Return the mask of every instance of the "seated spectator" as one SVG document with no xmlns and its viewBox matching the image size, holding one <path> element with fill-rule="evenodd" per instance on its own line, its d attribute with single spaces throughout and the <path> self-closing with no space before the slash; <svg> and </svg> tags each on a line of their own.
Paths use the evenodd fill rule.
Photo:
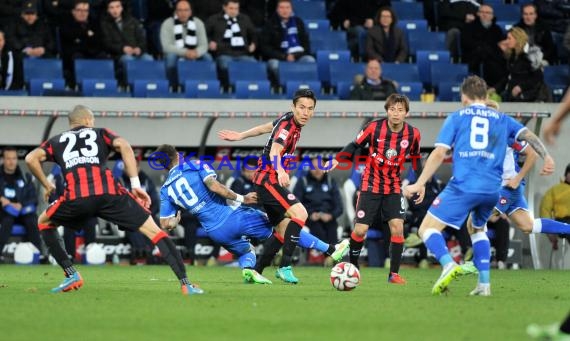
<svg viewBox="0 0 570 341">
<path fill-rule="evenodd" d="M 502 51 L 497 44 L 505 38 L 502 30 L 496 23 L 496 19 L 493 13 L 493 8 L 489 5 L 481 5 L 477 13 L 477 18 L 470 23 L 465 25 L 461 35 L 462 57 L 463 62 L 468 64 L 469 68 L 469 72 L 482 76 L 488 84 L 495 84 L 505 76 L 506 64 Z"/>
<path fill-rule="evenodd" d="M 176 2 L 174 15 L 163 22 L 161 26 L 160 35 L 160 39 L 166 64 L 167 72 L 168 77 L 172 85 L 178 84 L 177 75 L 177 62 L 179 59 L 192 60 L 212 60 L 211 55 L 207 52 L 208 48 L 208 40 L 204 23 L 198 17 L 194 16 L 190 2 L 186 0 L 181 0 Z"/>
<path fill-rule="evenodd" d="M 562 33 L 563 34 L 570 23 L 570 3 L 566 0 L 534 0 L 534 3 L 536 6 L 539 14 L 547 28 L 552 32 Z"/>
<path fill-rule="evenodd" d="M 374 26 L 374 16 L 381 7 L 392 5 L 390 0 L 337 0 L 333 6 L 330 13 L 329 18 L 333 27 L 339 27 L 347 32 L 347 39 L 348 47 L 354 60 L 360 60 L 359 45 L 359 36 Z"/>
<path fill-rule="evenodd" d="M 337 228 L 338 228 L 337 218 L 341 216 L 343 212 L 343 205 L 339 190 L 336 181 L 331 178 L 330 174 L 324 172 L 323 169 L 325 160 L 321 158 L 314 158 L 311 160 L 312 166 L 308 174 L 297 181 L 293 193 L 305 207 L 308 214 L 308 218 L 306 224 L 312 234 L 326 243 L 333 245 L 338 242 Z"/>
<path fill-rule="evenodd" d="M 209 39 L 209 50 L 215 54 L 220 78 L 225 87 L 228 85 L 227 67 L 229 61 L 246 61 L 255 62 L 256 60 L 253 55 L 256 50 L 256 41 L 257 39 L 254 26 L 248 16 L 240 13 L 240 5 L 239 0 L 224 0 L 223 8 L 223 12 L 212 16 L 207 20 L 206 27 L 207 35 Z"/>
<path fill-rule="evenodd" d="M 5 31 L 19 15 L 21 11 L 21 0 L 0 0 L 0 30 Z"/>
<path fill-rule="evenodd" d="M 28 57 L 34 57 L 53 58 L 55 54 L 55 44 L 52 36 L 52 32 L 46 23 L 38 17 L 38 12 L 35 2 L 28 1 L 24 3 L 20 17 L 16 20 L 7 33 L 13 49 L 22 52 L 23 56 Z"/>
<path fill-rule="evenodd" d="M 376 18 L 376 25 L 369 29 L 366 39 L 366 50 L 367 60 L 376 59 L 381 62 L 396 63 L 404 63 L 408 57 L 408 48 L 404 32 L 396 26 L 397 22 L 397 18 L 395 13 L 391 7 L 384 7 L 380 9 Z"/>
<path fill-rule="evenodd" d="M 260 35 L 260 51 L 263 58 L 268 61 L 268 68 L 270 76 L 276 85 L 279 83 L 278 75 L 279 65 L 280 61 L 291 62 L 315 62 L 315 58 L 310 53 L 310 44 L 309 37 L 305 29 L 304 23 L 302 19 L 294 15 L 293 6 L 291 0 L 278 0 L 276 13 L 271 16 Z"/>
<path fill-rule="evenodd" d="M 446 48 L 450 51 L 451 57 L 455 60 L 459 60 L 459 48 L 461 32 L 463 31 L 466 25 L 472 22 L 476 19 L 476 14 L 478 10 L 480 1 L 470 0 L 444 0 L 438 3 L 439 22 L 438 25 L 440 31 L 446 32 Z"/>
<path fill-rule="evenodd" d="M 533 102 L 552 101 L 550 91 L 544 81 L 542 66 L 542 54 L 539 48 L 535 47 L 528 47 L 528 38 L 524 30 L 518 27 L 512 27 L 507 34 L 507 39 L 499 44 L 507 61 L 507 75 L 497 83 L 491 91 L 500 94 L 503 101 L 510 102 Z"/>
<path fill-rule="evenodd" d="M 96 22 L 90 19 L 89 12 L 89 2 L 86 0 L 78 0 L 71 12 L 71 17 L 61 25 L 66 28 L 61 30 L 60 29 L 62 50 L 62 58 L 65 78 L 67 83 L 71 88 L 75 87 L 74 63 L 74 59 L 97 59 L 106 58 L 107 54 L 103 52 L 103 48 L 99 26 Z"/>
<path fill-rule="evenodd" d="M 18 90 L 22 89 L 24 84 L 23 75 L 23 67 L 21 55 L 19 52 L 10 50 L 6 45 L 6 41 L 4 32 L 0 30 L 0 90 Z"/>
<path fill-rule="evenodd" d="M 147 30 L 147 34 L 149 46 L 149 53 L 158 58 L 163 53 L 160 38 L 160 31 L 162 23 L 174 13 L 174 2 L 170 0 L 155 0 L 147 2 L 147 12 L 145 24 Z"/>
<path fill-rule="evenodd" d="M 247 158 L 246 162 L 242 164 L 241 172 L 239 177 L 234 180 L 230 187 L 234 192 L 242 195 L 246 195 L 247 193 L 255 191 L 255 187 L 253 183 L 253 178 L 256 168 L 257 170 L 258 158 Z M 258 209 L 263 211 L 263 205 L 259 202 L 256 204 L 242 204 L 250 207 Z"/>
<path fill-rule="evenodd" d="M 3 149 L 3 162 L 0 168 L 0 201 L 1 205 L 0 216 L 0 260 L 2 251 L 12 233 L 12 229 L 15 223 L 21 224 L 26 230 L 28 239 L 40 252 L 43 258 L 45 258 L 37 224 L 38 219 L 36 211 L 38 197 L 34 183 L 30 174 L 24 174 L 18 165 L 18 154 L 16 148 L 12 147 L 7 147 Z"/>
<path fill-rule="evenodd" d="M 534 45 L 540 47 L 545 59 L 552 66 L 556 61 L 556 47 L 550 31 L 538 16 L 536 5 L 529 3 L 523 5 L 521 9 L 522 14 L 522 18 L 515 26 L 522 28 L 527 33 L 529 45 L 533 46 Z"/>
<path fill-rule="evenodd" d="M 107 10 L 101 21 L 101 32 L 103 45 L 106 51 L 116 62 L 120 62 L 121 67 L 126 61 L 133 60 L 154 60 L 147 52 L 147 47 L 145 34 L 141 24 L 137 19 L 125 13 L 122 5 L 121 0 L 109 0 L 107 3 Z"/>
<path fill-rule="evenodd" d="M 377 60 L 373 59 L 368 61 L 365 70 L 365 76 L 358 75 L 355 79 L 355 85 L 350 94 L 350 100 L 386 100 L 388 96 L 394 93 L 397 93 L 396 85 L 394 81 L 381 78 L 382 70 L 380 62 Z"/>
</svg>

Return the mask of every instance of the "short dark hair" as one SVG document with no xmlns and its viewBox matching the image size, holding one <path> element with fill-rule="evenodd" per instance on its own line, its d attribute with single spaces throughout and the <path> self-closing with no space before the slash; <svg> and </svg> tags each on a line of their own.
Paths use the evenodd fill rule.
<svg viewBox="0 0 570 341">
<path fill-rule="evenodd" d="M 487 97 L 487 84 L 483 79 L 476 75 L 472 75 L 465 78 L 461 86 L 461 93 L 468 97 L 469 99 L 474 100 L 479 99 L 484 101 Z"/>
<path fill-rule="evenodd" d="M 400 103 L 404 105 L 406 112 L 409 112 L 410 104 L 409 106 L 409 101 L 408 96 L 400 94 L 394 93 L 390 95 L 389 95 L 385 102 L 385 103 L 384 107 L 387 112 L 388 108 L 398 103 Z"/>
<path fill-rule="evenodd" d="M 315 93 L 310 89 L 300 89 L 296 91 L 293 98 L 293 105 L 296 105 L 297 101 L 301 98 L 309 98 L 313 100 L 315 105 L 316 105 L 316 101 L 317 102 Z"/>
<path fill-rule="evenodd" d="M 163 167 L 163 168 L 168 170 L 172 168 L 174 163 L 176 162 L 178 157 L 178 153 L 175 147 L 171 145 L 167 144 L 163 144 L 158 147 L 151 157 L 152 160 L 148 160 L 155 164 Z"/>
<path fill-rule="evenodd" d="M 12 146 L 7 146 L 2 149 L 2 155 L 4 155 L 4 153 L 8 151 L 12 151 L 17 153 L 17 148 L 16 148 Z"/>
</svg>

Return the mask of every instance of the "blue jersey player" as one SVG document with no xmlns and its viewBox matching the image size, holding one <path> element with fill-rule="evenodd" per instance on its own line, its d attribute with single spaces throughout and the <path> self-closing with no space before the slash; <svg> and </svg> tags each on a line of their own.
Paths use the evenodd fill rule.
<svg viewBox="0 0 570 341">
<path fill-rule="evenodd" d="M 476 76 L 467 77 L 461 86 L 461 97 L 464 108 L 452 113 L 445 121 L 436 141 L 434 151 L 430 154 L 423 171 L 416 183 L 407 187 L 409 193 L 417 193 L 421 201 L 425 192 L 425 184 L 433 175 L 443 161 L 448 151 L 453 149 L 453 164 L 452 177 L 445 189 L 433 202 L 418 231 L 421 238 L 443 267 L 442 273 L 432 289 L 432 293 L 438 295 L 445 291 L 452 280 L 466 271 L 455 262 L 449 253 L 441 232 L 447 225 L 458 230 L 467 217 L 472 218 L 467 222 L 470 228 L 474 254 L 473 260 L 479 272 L 479 282 L 470 295 L 490 296 L 491 292 L 490 287 L 490 243 L 485 231 L 486 223 L 499 199 L 503 170 L 503 162 L 509 140 L 527 141 L 544 160 L 544 166 L 540 174 L 552 174 L 555 163 L 538 137 L 512 118 L 486 106 L 487 88 L 485 81 Z"/>
<path fill-rule="evenodd" d="M 250 283 L 271 284 L 269 280 L 256 271 L 256 257 L 253 248 L 248 239 L 253 238 L 263 241 L 272 235 L 273 229 L 266 214 L 261 211 L 240 204 L 253 204 L 257 202 L 257 196 L 255 192 L 249 193 L 244 196 L 235 193 L 216 180 L 216 173 L 206 164 L 202 164 L 197 161 L 186 161 L 180 164 L 179 155 L 174 147 L 170 145 L 162 145 L 157 150 L 164 158 L 160 161 L 169 172 L 168 176 L 161 189 L 160 223 L 163 228 L 170 229 L 176 227 L 180 219 L 180 209 L 186 210 L 197 217 L 210 238 L 221 245 L 237 257 L 245 281 Z M 348 252 L 348 240 L 343 241 L 335 246 L 327 244 L 310 234 L 302 231 L 300 235 L 299 245 L 306 248 L 314 248 L 331 256 L 334 260 L 338 261 Z"/>
</svg>

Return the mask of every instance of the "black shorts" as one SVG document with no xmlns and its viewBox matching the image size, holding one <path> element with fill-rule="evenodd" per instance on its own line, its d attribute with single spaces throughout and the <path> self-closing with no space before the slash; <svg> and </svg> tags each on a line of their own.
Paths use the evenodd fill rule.
<svg viewBox="0 0 570 341">
<path fill-rule="evenodd" d="M 288 209 L 295 204 L 299 203 L 299 200 L 288 190 L 277 184 L 276 185 L 272 185 L 266 182 L 264 185 L 256 185 L 255 187 L 258 197 L 258 201 L 262 204 L 272 226 L 276 226 L 285 218 L 285 214 Z"/>
<path fill-rule="evenodd" d="M 54 224 L 72 227 L 76 227 L 86 226 L 89 219 L 96 216 L 118 225 L 129 231 L 138 231 L 151 214 L 143 207 L 126 191 L 124 194 L 114 195 L 106 194 L 70 200 L 66 200 L 63 196 L 52 203 L 46 210 L 46 214 Z"/>
<path fill-rule="evenodd" d="M 382 221 L 389 221 L 393 219 L 404 219 L 405 215 L 405 198 L 400 194 L 382 194 L 366 192 L 361 192 L 358 197 L 356 205 L 355 222 L 356 223 L 364 224 L 370 226 L 379 220 L 376 219 L 378 214 L 382 215 Z"/>
</svg>

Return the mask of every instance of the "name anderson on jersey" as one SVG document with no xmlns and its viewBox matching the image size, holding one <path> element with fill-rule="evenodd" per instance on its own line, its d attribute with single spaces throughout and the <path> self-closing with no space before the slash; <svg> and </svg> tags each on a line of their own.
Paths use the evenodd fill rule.
<svg viewBox="0 0 570 341">
<path fill-rule="evenodd" d="M 95 156 L 91 157 L 81 156 L 79 156 L 66 161 L 66 168 L 68 169 L 73 167 L 79 164 L 100 164 L 99 158 Z"/>
</svg>

